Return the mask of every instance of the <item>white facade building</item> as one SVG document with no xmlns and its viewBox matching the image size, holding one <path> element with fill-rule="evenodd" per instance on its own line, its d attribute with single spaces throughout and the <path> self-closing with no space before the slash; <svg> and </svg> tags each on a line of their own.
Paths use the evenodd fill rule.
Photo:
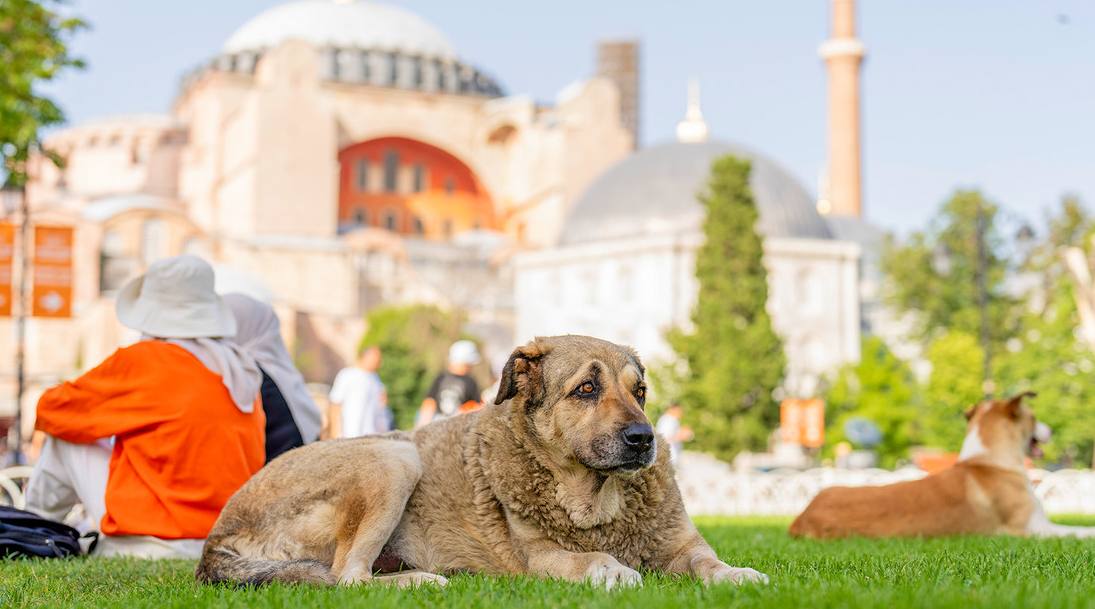
<svg viewBox="0 0 1095 609">
<path fill-rule="evenodd" d="M 665 340 L 666 331 L 674 327 L 688 327 L 699 287 L 694 272 L 695 253 L 702 240 L 703 207 L 696 199 L 716 158 L 729 153 L 752 161 L 751 184 L 759 210 L 758 230 L 762 236 L 769 282 L 768 310 L 775 330 L 784 341 L 788 362 L 785 388 L 790 395 L 812 395 L 820 376 L 860 357 L 860 305 L 858 291 L 859 246 L 835 238 L 804 189 L 775 163 L 748 149 L 717 142 L 685 141 L 666 144 L 638 152 L 610 169 L 583 194 L 564 223 L 558 247 L 519 255 L 515 263 L 516 337 L 518 343 L 538 335 L 565 333 L 588 334 L 633 346 L 647 362 L 664 361 L 674 355 Z"/>
</svg>

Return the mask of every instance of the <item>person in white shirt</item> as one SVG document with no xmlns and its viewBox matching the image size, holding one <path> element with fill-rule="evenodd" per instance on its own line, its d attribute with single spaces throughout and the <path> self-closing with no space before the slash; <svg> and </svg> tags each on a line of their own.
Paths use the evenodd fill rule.
<svg viewBox="0 0 1095 609">
<path fill-rule="evenodd" d="M 336 375 L 329 397 L 331 405 L 328 414 L 331 438 L 349 438 L 389 431 L 386 429 L 378 429 L 377 420 L 383 418 L 387 402 L 386 389 L 377 372 L 382 360 L 381 350 L 375 346 L 363 346 L 354 365 L 344 368 Z"/>
<path fill-rule="evenodd" d="M 656 431 L 665 437 L 671 447 L 671 461 L 676 467 L 682 448 L 683 442 L 691 441 L 693 437 L 692 428 L 685 426 L 681 426 L 681 419 L 683 415 L 683 409 L 678 403 L 673 403 L 659 419 L 656 425 Z"/>
</svg>

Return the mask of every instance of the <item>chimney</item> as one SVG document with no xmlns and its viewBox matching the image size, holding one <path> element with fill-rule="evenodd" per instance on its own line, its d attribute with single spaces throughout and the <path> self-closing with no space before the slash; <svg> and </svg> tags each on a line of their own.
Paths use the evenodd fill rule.
<svg viewBox="0 0 1095 609">
<path fill-rule="evenodd" d="M 640 45 L 637 40 L 599 42 L 597 49 L 597 71 L 599 75 L 609 78 L 617 85 L 620 95 L 620 112 L 621 124 L 633 135 L 633 148 L 637 148 L 639 139 L 639 57 Z"/>
</svg>

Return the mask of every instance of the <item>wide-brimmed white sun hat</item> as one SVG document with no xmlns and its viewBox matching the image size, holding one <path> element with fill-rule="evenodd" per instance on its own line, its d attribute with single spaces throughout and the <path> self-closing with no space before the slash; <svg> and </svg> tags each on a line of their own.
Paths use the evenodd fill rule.
<svg viewBox="0 0 1095 609">
<path fill-rule="evenodd" d="M 472 341 L 466 340 L 460 340 L 451 345 L 449 353 L 449 364 L 462 364 L 473 365 L 479 363 L 481 358 L 476 346 Z"/>
<path fill-rule="evenodd" d="M 237 324 L 230 308 L 214 291 L 214 272 L 211 266 L 199 257 L 191 255 L 180 255 L 153 262 L 144 274 L 127 282 L 119 292 L 116 303 L 116 315 L 123 325 L 157 338 L 210 338 L 235 336 Z"/>
</svg>

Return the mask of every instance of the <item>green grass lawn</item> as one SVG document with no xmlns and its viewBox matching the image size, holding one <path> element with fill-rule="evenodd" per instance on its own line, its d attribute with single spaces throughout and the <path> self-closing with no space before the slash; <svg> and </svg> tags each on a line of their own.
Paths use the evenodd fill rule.
<svg viewBox="0 0 1095 609">
<path fill-rule="evenodd" d="M 1095 540 L 1058 539 L 970 538 L 871 541 L 861 539 L 827 542 L 792 540 L 786 534 L 787 518 L 700 518 L 696 523 L 719 555 L 731 565 L 752 567 L 770 575 L 771 585 L 705 588 L 692 579 L 646 573 L 643 588 L 606 592 L 592 586 L 524 577 L 453 576 L 447 587 L 326 589 L 276 585 L 258 589 L 199 586 L 191 576 L 195 561 L 154 561 L 123 559 L 93 559 L 0 562 L 0 607 L 44 606 L 173 607 L 487 607 L 601 607 L 619 609 L 634 607 L 770 607 L 774 608 L 867 607 L 936 607 L 1043 608 L 1095 607 Z M 1095 526 L 1095 518 L 1059 518 L 1059 522 Z"/>
</svg>

